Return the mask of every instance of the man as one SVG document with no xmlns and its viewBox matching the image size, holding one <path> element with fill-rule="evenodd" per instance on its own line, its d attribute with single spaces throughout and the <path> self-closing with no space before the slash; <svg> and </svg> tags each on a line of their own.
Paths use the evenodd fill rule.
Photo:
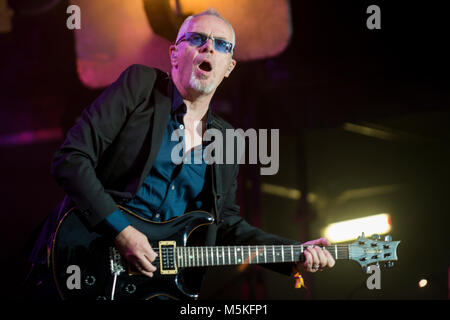
<svg viewBox="0 0 450 320">
<path fill-rule="evenodd" d="M 184 156 L 188 157 L 205 151 L 206 143 L 202 137 L 206 129 L 213 128 L 223 132 L 231 126 L 211 112 L 209 106 L 216 89 L 224 78 L 229 76 L 237 63 L 232 57 L 235 41 L 235 35 L 232 26 L 214 11 L 209 10 L 187 18 L 180 28 L 175 44 L 170 47 L 169 52 L 172 68 L 169 78 L 158 70 L 138 65 L 131 66 L 84 112 L 78 122 L 68 133 L 65 141 L 52 160 L 52 173 L 68 196 L 60 208 L 76 205 L 81 212 L 80 217 L 88 228 L 112 238 L 119 252 L 143 274 L 151 278 L 156 269 L 152 263 L 157 256 L 145 235 L 131 225 L 117 207 L 117 203 L 138 213 L 144 217 L 156 221 L 166 221 L 189 210 L 206 210 L 214 213 L 216 220 L 207 230 L 206 245 L 283 244 L 293 244 L 297 242 L 266 233 L 250 225 L 239 216 L 239 208 L 235 203 L 236 181 L 239 164 L 174 163 L 171 158 L 171 151 L 176 143 L 170 138 L 178 128 L 184 133 Z M 329 252 L 317 246 L 311 246 L 306 249 L 303 267 L 310 272 L 333 266 L 335 262 Z M 282 265 L 269 267 L 281 273 L 290 274 L 301 265 Z M 330 245 L 326 239 L 319 239 L 306 243 L 310 245 Z M 60 210 L 54 219 L 58 220 L 64 210 Z"/>
</svg>

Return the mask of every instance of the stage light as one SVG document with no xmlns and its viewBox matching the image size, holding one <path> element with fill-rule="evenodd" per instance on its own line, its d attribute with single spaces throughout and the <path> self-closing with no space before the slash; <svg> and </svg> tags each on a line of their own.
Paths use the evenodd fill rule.
<svg viewBox="0 0 450 320">
<path fill-rule="evenodd" d="M 425 279 L 421 279 L 418 284 L 418 285 L 420 288 L 424 288 L 426 285 L 427 287 L 428 281 Z"/>
<path fill-rule="evenodd" d="M 390 214 L 385 213 L 375 215 L 356 219 L 355 219 L 334 223 L 331 224 L 324 229 L 323 235 L 333 243 L 347 241 L 355 239 L 363 233 L 367 236 L 375 234 L 385 234 L 390 231 L 392 226 L 391 223 Z"/>
</svg>

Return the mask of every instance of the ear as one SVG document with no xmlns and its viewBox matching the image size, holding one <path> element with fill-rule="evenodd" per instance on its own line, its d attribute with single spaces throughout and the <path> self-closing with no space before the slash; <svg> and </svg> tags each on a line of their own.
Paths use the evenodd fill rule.
<svg viewBox="0 0 450 320">
<path fill-rule="evenodd" d="M 233 70 L 236 65 L 236 60 L 232 59 L 231 60 L 227 70 L 225 74 L 225 77 L 228 78 L 230 74 Z"/>
<path fill-rule="evenodd" d="M 171 45 L 169 48 L 169 56 L 172 67 L 176 67 L 177 63 L 176 64 L 177 58 L 177 49 L 175 45 Z"/>
</svg>

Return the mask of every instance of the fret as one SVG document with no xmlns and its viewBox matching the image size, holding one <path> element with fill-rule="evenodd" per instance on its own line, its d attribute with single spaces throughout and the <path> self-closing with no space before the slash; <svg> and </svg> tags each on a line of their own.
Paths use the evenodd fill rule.
<svg viewBox="0 0 450 320">
<path fill-rule="evenodd" d="M 234 251 L 235 259 L 234 264 L 237 264 L 237 250 L 235 245 L 234 247 Z"/>
<path fill-rule="evenodd" d="M 274 262 L 276 262 L 275 255 L 275 246 L 272 245 L 272 255 L 273 253 L 272 260 Z"/>
<path fill-rule="evenodd" d="M 251 264 L 252 257 L 251 256 L 251 250 L 250 245 L 247 246 L 248 252 L 248 256 L 247 260 L 246 260 L 248 264 Z"/>
<path fill-rule="evenodd" d="M 246 246 L 244 250 L 247 250 L 247 253 L 245 257 L 245 263 L 251 263 L 251 258 L 252 260 L 250 253 L 251 253 L 250 250 L 250 246 Z"/>
<path fill-rule="evenodd" d="M 222 247 L 222 253 L 223 265 L 227 264 L 225 262 L 225 258 L 224 247 Z"/>
<path fill-rule="evenodd" d="M 227 249 L 228 247 L 228 258 L 229 260 L 228 259 L 230 266 L 232 264 L 231 261 L 231 257 L 230 248 L 228 245 Z"/>
<path fill-rule="evenodd" d="M 251 256 L 250 261 L 250 263 L 255 263 L 255 256 L 252 251 L 252 246 L 250 246 L 250 258 Z"/>
<path fill-rule="evenodd" d="M 256 262 L 258 265 L 259 261 L 259 248 L 260 247 L 256 246 Z"/>
<path fill-rule="evenodd" d="M 199 259 L 198 248 L 199 248 L 197 245 L 195 252 L 196 250 L 196 256 L 195 258 L 197 259 L 194 259 L 194 265 L 195 263 L 198 267 L 199 263 Z"/>
<path fill-rule="evenodd" d="M 240 253 L 240 257 L 237 258 L 237 264 L 240 264 L 242 261 L 242 255 L 241 248 L 239 247 L 237 247 L 237 251 L 239 255 Z"/>
<path fill-rule="evenodd" d="M 187 249 L 187 253 L 186 253 L 188 260 L 188 267 L 192 266 L 191 265 L 191 256 L 190 258 L 191 252 L 191 248 L 189 247 L 185 248 Z"/>
<path fill-rule="evenodd" d="M 338 256 L 337 245 L 335 245 L 335 259 L 338 259 Z"/>
<path fill-rule="evenodd" d="M 267 263 L 267 254 L 266 247 L 264 244 L 264 255 L 265 263 Z"/>
<path fill-rule="evenodd" d="M 284 246 L 281 246 L 282 250 L 281 248 L 282 258 L 282 262 L 286 261 L 285 260 L 284 255 Z"/>
<path fill-rule="evenodd" d="M 187 252 L 187 248 L 185 247 L 183 248 L 184 260 L 184 265 L 187 266 L 188 266 Z"/>
<path fill-rule="evenodd" d="M 181 250 L 182 262 L 184 268 L 186 266 L 185 251 L 185 247 L 182 247 Z"/>
<path fill-rule="evenodd" d="M 203 251 L 203 247 L 200 247 L 201 251 L 201 263 L 203 267 L 204 265 L 204 260 Z"/>
<path fill-rule="evenodd" d="M 215 265 L 214 260 L 214 258 L 213 247 L 209 248 L 211 249 L 211 261 L 212 265 Z"/>
<path fill-rule="evenodd" d="M 190 266 L 189 251 L 189 247 L 186 247 L 186 260 L 187 258 L 186 262 L 187 260 L 187 264 L 188 268 Z"/>
<path fill-rule="evenodd" d="M 190 267 L 189 266 L 189 247 L 187 247 L 185 248 L 186 262 L 186 266 Z"/>
<path fill-rule="evenodd" d="M 197 260 L 198 266 L 201 266 L 202 265 L 201 258 L 201 247 L 196 247 L 198 248 L 197 253 Z"/>
<path fill-rule="evenodd" d="M 292 262 L 295 261 L 293 247 L 293 245 L 291 245 L 291 260 Z"/>
<path fill-rule="evenodd" d="M 217 263 L 218 266 L 220 264 L 219 259 L 219 252 L 217 248 L 218 247 L 215 247 Z"/>
<path fill-rule="evenodd" d="M 240 263 L 244 263 L 245 261 L 244 250 L 242 245 L 241 248 L 241 259 Z"/>
<path fill-rule="evenodd" d="M 244 249 L 244 254 L 246 249 L 247 251 L 247 252 L 245 256 L 245 260 L 244 260 L 246 264 L 250 263 L 250 253 L 248 251 L 248 247 L 247 245 Z"/>
</svg>

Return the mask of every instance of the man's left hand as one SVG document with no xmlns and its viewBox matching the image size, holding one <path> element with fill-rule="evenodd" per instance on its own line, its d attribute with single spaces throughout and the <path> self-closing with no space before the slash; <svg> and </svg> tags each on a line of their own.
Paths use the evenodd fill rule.
<svg viewBox="0 0 450 320">
<path fill-rule="evenodd" d="M 324 248 L 323 249 L 319 246 L 327 246 L 331 245 L 330 241 L 324 238 L 314 240 L 303 243 L 303 246 L 307 246 L 304 252 L 305 257 L 305 261 L 303 264 L 304 269 L 309 272 L 315 272 L 324 268 L 328 267 L 332 268 L 335 264 L 335 261 L 331 254 Z M 302 263 L 298 263 L 296 266 L 297 270 L 299 270 Z"/>
</svg>

